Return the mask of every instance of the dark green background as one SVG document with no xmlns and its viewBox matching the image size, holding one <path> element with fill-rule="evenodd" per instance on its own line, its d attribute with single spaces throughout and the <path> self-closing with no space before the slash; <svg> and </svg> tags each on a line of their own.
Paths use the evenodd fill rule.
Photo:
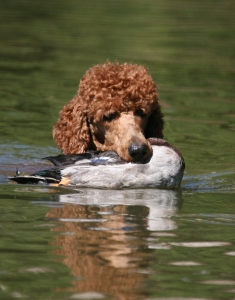
<svg viewBox="0 0 235 300">
<path fill-rule="evenodd" d="M 153 250 L 148 257 L 153 275 L 148 275 L 148 281 L 141 291 L 156 297 L 195 297 L 219 299 L 231 299 L 234 295 L 226 292 L 235 286 L 205 285 L 198 283 L 203 280 L 216 279 L 235 280 L 234 258 L 222 254 L 227 251 L 234 251 L 235 131 L 235 2 L 231 0 L 218 1 L 214 0 L 148 0 L 90 1 L 68 0 L 46 1 L 0 0 L 0 176 L 1 204 L 0 224 L 2 231 L 0 239 L 1 271 L 0 275 L 1 299 L 12 299 L 16 290 L 34 299 L 67 299 L 70 295 L 68 289 L 73 279 L 69 270 L 52 253 L 52 241 L 56 233 L 51 231 L 49 227 L 36 227 L 47 222 L 54 226 L 58 225 L 45 217 L 52 204 L 45 206 L 37 204 L 52 202 L 58 205 L 58 197 L 54 197 L 49 190 L 7 185 L 5 176 L 14 173 L 17 166 L 22 171 L 42 166 L 41 157 L 58 153 L 52 138 L 52 128 L 62 107 L 74 96 L 81 77 L 91 65 L 102 63 L 107 60 L 141 64 L 148 68 L 159 88 L 161 104 L 165 117 L 165 138 L 179 148 L 186 160 L 186 173 L 183 182 L 183 208 L 174 218 L 177 225 L 175 241 L 224 241 L 232 243 L 229 249 L 220 248 L 192 249 L 177 247 L 175 251 Z M 167 263 L 176 260 L 194 260 L 204 263 L 202 267 L 190 268 L 171 266 Z M 54 271 L 44 274 L 33 275 L 19 271 L 25 266 L 45 266 Z M 139 245 L 148 235 L 146 228 L 141 230 L 136 238 Z M 141 215 L 137 214 L 136 222 L 141 223 Z M 59 195 L 65 191 L 59 190 L 53 193 Z M 162 237 L 163 242 L 170 239 Z M 63 293 L 64 286 L 67 292 Z"/>
</svg>

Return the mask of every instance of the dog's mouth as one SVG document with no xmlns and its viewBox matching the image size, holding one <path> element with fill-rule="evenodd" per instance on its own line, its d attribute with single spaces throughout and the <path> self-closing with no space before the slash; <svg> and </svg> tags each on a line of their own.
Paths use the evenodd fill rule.
<svg viewBox="0 0 235 300">
<path fill-rule="evenodd" d="M 116 149 L 113 148 L 112 150 L 116 152 L 120 157 L 122 159 L 128 162 L 142 162 L 151 157 L 152 153 L 152 148 L 151 143 L 147 140 L 139 140 L 135 139 L 131 141 L 125 146 L 127 147 L 119 147 Z"/>
</svg>

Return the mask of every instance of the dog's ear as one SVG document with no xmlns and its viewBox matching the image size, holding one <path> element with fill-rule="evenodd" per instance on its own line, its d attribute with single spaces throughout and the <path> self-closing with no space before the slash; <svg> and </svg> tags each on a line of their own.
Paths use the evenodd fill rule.
<svg viewBox="0 0 235 300">
<path fill-rule="evenodd" d="M 60 149 L 66 154 L 77 154 L 85 152 L 88 149 L 90 149 L 91 140 L 91 136 L 86 113 L 86 108 L 82 107 L 83 103 L 77 94 L 68 104 L 64 106 L 60 113 L 59 118 L 53 129 L 53 137 L 59 149 Z"/>
<path fill-rule="evenodd" d="M 147 125 L 145 129 L 145 137 L 147 138 L 154 137 L 163 138 L 163 126 L 164 128 L 163 114 L 162 114 L 160 106 L 159 106 L 154 110 L 153 110 L 152 114 L 149 116 Z"/>
</svg>

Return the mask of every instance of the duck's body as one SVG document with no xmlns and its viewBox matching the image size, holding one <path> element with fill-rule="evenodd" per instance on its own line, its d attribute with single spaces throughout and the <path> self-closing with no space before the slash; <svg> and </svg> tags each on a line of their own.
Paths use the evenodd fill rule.
<svg viewBox="0 0 235 300">
<path fill-rule="evenodd" d="M 32 181 L 39 179 L 38 181 L 53 182 L 54 177 L 56 183 L 72 186 L 94 188 L 110 188 L 114 189 L 125 188 L 141 188 L 145 187 L 158 188 L 172 188 L 179 187 L 183 176 L 185 166 L 183 157 L 175 148 L 165 141 L 157 138 L 150 138 L 153 150 L 152 156 L 146 161 L 142 163 L 129 163 L 123 162 L 114 152 L 104 152 L 97 155 L 88 153 L 88 154 L 68 156 L 63 155 L 55 157 L 50 157 L 46 158 L 55 164 L 58 168 L 51 170 L 41 171 L 31 176 Z M 24 179 L 30 178 L 30 176 L 16 176 L 9 179 L 22 183 Z M 71 166 L 71 160 L 74 162 Z"/>
</svg>

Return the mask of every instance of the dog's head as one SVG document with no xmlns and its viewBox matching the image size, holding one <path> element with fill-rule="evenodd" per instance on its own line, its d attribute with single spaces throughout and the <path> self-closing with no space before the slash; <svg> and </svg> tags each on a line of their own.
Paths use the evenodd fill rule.
<svg viewBox="0 0 235 300">
<path fill-rule="evenodd" d="M 92 67 L 81 80 L 78 92 L 74 99 L 67 104 L 60 113 L 60 117 L 53 131 L 53 135 L 59 148 L 63 150 L 66 154 L 81 153 L 90 149 L 94 149 L 102 151 L 111 150 L 115 151 L 121 158 L 127 161 L 140 161 L 145 159 L 152 154 L 151 144 L 146 139 L 150 137 L 163 137 L 163 118 L 158 101 L 158 97 L 155 84 L 145 68 L 144 67 L 130 64 L 121 64 L 117 63 L 113 64 L 106 62 L 105 64 Z"/>
</svg>

